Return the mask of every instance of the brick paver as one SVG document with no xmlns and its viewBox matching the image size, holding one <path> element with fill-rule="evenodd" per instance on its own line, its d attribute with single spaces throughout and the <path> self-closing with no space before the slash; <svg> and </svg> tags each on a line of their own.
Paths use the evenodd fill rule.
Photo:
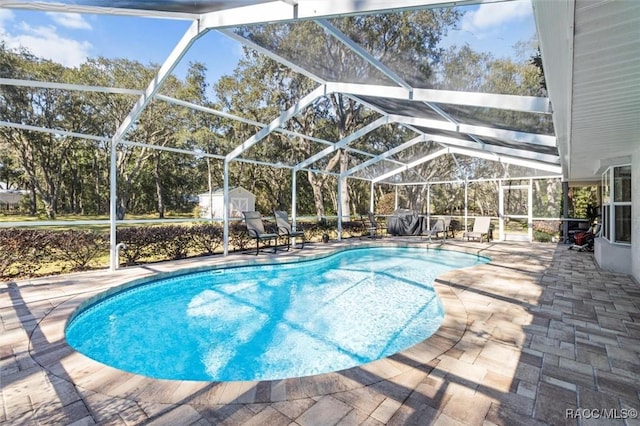
<svg viewBox="0 0 640 426">
<path fill-rule="evenodd" d="M 100 271 L 0 284 L 0 424 L 88 425 L 93 424 L 134 425 L 368 425 L 441 424 L 464 425 L 543 425 L 640 424 L 638 418 L 624 418 L 640 411 L 640 287 L 630 277 L 598 270 L 591 254 L 569 251 L 562 245 L 517 243 L 472 243 L 449 240 L 444 247 L 492 257 L 490 264 L 448 272 L 437 279 L 435 285 L 447 313 L 439 332 L 413 348 L 379 361 L 340 372 L 268 382 L 207 383 L 155 380 L 127 373 L 99 364 L 73 351 L 64 340 L 64 326 L 69 316 L 84 300 L 124 282 L 153 274 L 147 268 L 129 268 L 111 273 Z M 243 256 L 217 257 L 154 265 L 155 271 L 171 271 L 178 267 L 267 262 L 301 256 L 315 256 L 353 244 L 416 244 L 439 250 L 440 243 L 387 237 L 379 242 L 347 241 L 328 245 L 310 244 L 304 249 L 271 256 Z M 615 419 L 593 418 L 593 413 L 619 416 Z"/>
</svg>

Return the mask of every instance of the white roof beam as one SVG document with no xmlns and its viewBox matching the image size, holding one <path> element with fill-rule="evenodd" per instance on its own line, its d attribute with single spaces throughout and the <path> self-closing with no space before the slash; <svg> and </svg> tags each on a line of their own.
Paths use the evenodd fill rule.
<svg viewBox="0 0 640 426">
<path fill-rule="evenodd" d="M 23 130 L 34 131 L 46 133 L 53 134 L 97 141 L 103 142 L 107 142 L 112 139 L 108 137 L 104 137 L 76 132 L 57 129 L 47 128 L 39 126 L 28 125 L 26 124 L 9 122 L 5 121 L 0 121 L 0 126 L 7 127 L 15 128 Z"/>
<path fill-rule="evenodd" d="M 549 98 L 498 94 L 427 89 L 419 89 L 415 88 L 411 90 L 387 86 L 347 83 L 332 82 L 327 84 L 331 91 L 356 95 L 381 97 L 448 104 L 503 109 L 536 113 L 552 114 Z"/>
<path fill-rule="evenodd" d="M 145 92 L 141 90 L 109 87 L 86 85 L 72 84 L 65 83 L 47 82 L 31 80 L 0 78 L 0 85 L 44 88 L 75 91 L 83 91 L 116 94 L 140 95 Z"/>
<path fill-rule="evenodd" d="M 202 25 L 206 28 L 213 29 L 261 23 L 273 22 L 290 21 L 298 18 L 297 13 L 298 6 L 287 4 L 281 1 L 271 1 L 273 2 L 262 3 L 226 9 L 202 14 L 201 19 Z"/>
<path fill-rule="evenodd" d="M 151 144 L 143 143 L 128 141 L 121 141 L 119 145 L 123 145 L 142 148 L 148 148 L 156 150 L 183 154 L 190 155 L 198 157 L 202 157 L 218 159 L 220 160 L 224 159 L 224 156 L 215 154 L 210 154 L 205 152 L 201 152 L 190 150 L 176 148 Z"/>
<path fill-rule="evenodd" d="M 257 133 L 237 147 L 226 156 L 226 160 L 231 160 L 237 157 L 281 126 L 287 121 L 300 112 L 320 97 L 327 94 L 326 87 L 325 85 L 320 85 L 278 117 Z"/>
<path fill-rule="evenodd" d="M 344 147 L 353 141 L 374 130 L 383 125 L 391 123 L 385 115 L 351 134 L 341 140 L 319 152 L 298 164 L 293 169 L 297 171 L 306 167 L 324 157 Z"/>
<path fill-rule="evenodd" d="M 445 154 L 458 154 L 500 162 L 507 164 L 519 165 L 525 167 L 552 172 L 557 174 L 561 173 L 562 166 L 536 161 L 527 160 L 488 152 L 462 148 L 452 147 L 448 147 L 407 164 L 407 165 L 386 173 L 372 180 L 373 183 L 377 183 L 397 174 L 411 169 L 421 164 L 434 159 Z"/>
<path fill-rule="evenodd" d="M 520 158 L 516 158 L 509 156 L 463 148 L 451 147 L 447 149 L 452 153 L 457 153 L 463 155 L 479 158 L 482 158 L 494 161 L 498 161 L 507 164 L 519 165 L 522 166 L 535 169 L 548 171 L 554 173 L 560 174 L 562 171 L 562 166 L 537 161 L 527 160 Z"/>
<path fill-rule="evenodd" d="M 427 141 L 426 137 L 423 134 L 410 140 L 400 145 L 366 161 L 348 170 L 341 175 L 344 176 L 348 176 L 365 168 L 371 165 L 383 160 L 416 144 Z"/>
<path fill-rule="evenodd" d="M 438 151 L 411 162 L 399 168 L 383 174 L 374 179 L 372 179 L 372 183 L 376 183 L 402 172 L 407 171 L 423 163 L 431 160 L 446 154 L 450 151 L 447 147 L 443 149 Z"/>
<path fill-rule="evenodd" d="M 502 139 L 514 142 L 518 142 L 549 147 L 556 147 L 556 140 L 555 136 L 528 133 L 524 132 L 479 126 L 463 124 L 458 125 L 458 132 L 474 135 Z"/>
<path fill-rule="evenodd" d="M 297 14 L 299 18 L 315 18 L 342 15 L 356 15 L 379 13 L 386 11 L 390 11 L 397 12 L 406 10 L 471 5 L 483 2 L 483 0 L 461 0 L 457 1 L 447 0 L 360 0 L 356 1 L 334 0 L 305 0 L 298 3 Z"/>
<path fill-rule="evenodd" d="M 413 117 L 396 115 L 389 115 L 397 122 L 412 126 L 427 127 L 441 130 L 445 130 L 476 135 L 479 136 L 492 137 L 515 142 L 520 142 L 543 146 L 556 147 L 556 138 L 553 136 L 514 131 L 480 126 L 461 124 L 456 125 L 452 123 L 443 121 Z"/>
<path fill-rule="evenodd" d="M 525 159 L 543 161 L 543 162 L 559 164 L 559 157 L 554 155 L 538 153 L 523 149 L 524 150 L 489 144 L 484 144 L 480 145 L 474 142 L 468 140 L 432 134 L 426 133 L 424 134 L 426 139 L 435 142 L 444 146 L 455 146 L 494 153 L 508 155 Z"/>
<path fill-rule="evenodd" d="M 2 0 L 0 3 L 0 8 L 32 10 L 46 12 L 90 14 L 139 17 L 152 18 L 165 18 L 191 20 L 197 19 L 200 14 L 171 11 L 166 11 L 142 8 L 138 9 L 102 6 L 96 6 L 62 3 L 27 0 L 17 1 L 6 1 Z"/>
<path fill-rule="evenodd" d="M 271 22 L 312 19 L 335 16 L 357 15 L 379 13 L 387 11 L 397 12 L 405 10 L 471 5 L 481 3 L 487 0 L 395 0 L 391 3 L 387 0 L 361 0 L 357 1 L 331 0 L 307 0 L 299 2 L 287 0 L 280 0 L 204 13 L 204 14 L 173 11 L 154 10 L 151 6 L 144 8 L 130 8 L 69 4 L 50 2 L 26 0 L 0 0 L 0 8 L 19 9 L 67 13 L 96 14 L 194 20 L 202 17 L 209 28 L 215 28 Z"/>
<path fill-rule="evenodd" d="M 159 89 L 189 48 L 203 33 L 198 21 L 194 21 L 174 48 L 160 68 L 156 76 L 150 83 L 144 93 L 136 103 L 128 115 L 120 125 L 113 138 L 115 144 L 119 142 L 124 136 Z"/>
<path fill-rule="evenodd" d="M 85 134 L 77 132 L 42 127 L 4 121 L 0 121 L 0 126 L 10 127 L 24 130 L 35 131 L 52 134 L 96 141 L 101 142 L 107 142 L 111 140 L 111 138 Z M 224 156 L 170 147 L 155 145 L 124 140 L 120 141 L 120 145 L 144 148 L 149 148 L 162 151 L 166 151 L 197 156 L 219 159 L 224 159 Z"/>
</svg>

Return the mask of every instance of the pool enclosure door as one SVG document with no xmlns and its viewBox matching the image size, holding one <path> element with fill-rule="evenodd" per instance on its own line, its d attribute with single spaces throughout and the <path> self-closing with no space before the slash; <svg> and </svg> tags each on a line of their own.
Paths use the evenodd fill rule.
<svg viewBox="0 0 640 426">
<path fill-rule="evenodd" d="M 500 185 L 499 198 L 499 241 L 533 241 L 532 189 L 532 183 L 530 179 L 528 185 L 510 185 L 504 186 Z"/>
</svg>

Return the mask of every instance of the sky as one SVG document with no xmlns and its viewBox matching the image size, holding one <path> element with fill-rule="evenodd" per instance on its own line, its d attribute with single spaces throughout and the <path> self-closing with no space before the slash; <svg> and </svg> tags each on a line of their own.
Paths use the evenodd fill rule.
<svg viewBox="0 0 640 426">
<path fill-rule="evenodd" d="M 9 48 L 25 47 L 37 56 L 55 61 L 70 67 L 78 66 L 89 58 L 99 57 L 135 59 L 144 64 L 162 64 L 188 27 L 191 22 L 115 16 L 70 14 L 0 8 L 0 39 Z M 516 41 L 529 41 L 536 35 L 530 0 L 519 0 L 511 2 L 485 4 L 463 8 L 465 14 L 458 29 L 450 32 L 442 46 L 469 44 L 474 50 L 492 53 L 497 58 L 511 56 Z M 242 52 L 240 44 L 217 32 L 210 31 L 198 40 L 185 56 L 176 69 L 175 74 L 182 78 L 190 61 L 204 62 L 208 69 L 208 81 L 215 82 L 220 76 L 231 74 Z"/>
</svg>

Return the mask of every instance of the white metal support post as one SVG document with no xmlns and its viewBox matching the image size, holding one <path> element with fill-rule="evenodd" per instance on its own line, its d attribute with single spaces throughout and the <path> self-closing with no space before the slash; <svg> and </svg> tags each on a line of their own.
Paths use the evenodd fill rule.
<svg viewBox="0 0 640 426">
<path fill-rule="evenodd" d="M 502 184 L 502 180 L 499 180 L 499 206 L 498 210 L 499 222 L 499 241 L 504 241 L 505 236 L 504 231 L 504 197 L 503 193 L 504 193 Z"/>
<path fill-rule="evenodd" d="M 341 241 L 342 233 L 342 194 L 341 190 L 342 184 L 342 179 L 338 175 L 337 184 L 337 214 L 338 218 L 337 219 L 337 239 Z"/>
<path fill-rule="evenodd" d="M 223 256 L 228 256 L 229 230 L 229 165 L 229 160 L 225 158 L 224 163 L 223 172 Z"/>
<path fill-rule="evenodd" d="M 292 224 L 293 230 L 296 230 L 297 222 L 297 183 L 296 178 L 297 174 L 296 170 L 292 169 L 292 203 L 291 210 L 292 220 Z"/>
<path fill-rule="evenodd" d="M 568 231 L 569 225 L 568 219 L 569 215 L 569 198 L 568 193 L 569 189 L 569 185 L 568 181 L 564 180 L 562 182 L 562 189 L 563 203 L 562 216 L 563 220 L 562 223 L 562 227 L 563 243 L 565 244 L 569 243 Z"/>
<path fill-rule="evenodd" d="M 297 210 L 296 206 L 297 202 L 297 193 L 296 170 L 292 168 L 292 199 L 291 212 L 292 220 L 292 230 L 295 231 L 297 230 Z M 296 245 L 296 237 L 293 237 L 292 245 L 295 249 Z"/>
<path fill-rule="evenodd" d="M 528 236 L 529 242 L 533 242 L 533 197 L 532 195 L 533 179 L 529 178 L 527 206 L 528 208 L 528 220 L 527 218 L 528 226 Z"/>
<path fill-rule="evenodd" d="M 370 183 L 370 204 L 369 211 L 373 213 L 374 211 L 374 183 L 372 180 Z"/>
<path fill-rule="evenodd" d="M 427 189 L 427 195 L 426 199 L 427 207 L 427 230 L 431 230 L 430 217 L 430 184 L 428 184 L 426 185 Z M 446 233 L 445 231 L 445 235 L 446 237 Z"/>
<path fill-rule="evenodd" d="M 397 210 L 399 206 L 399 198 L 398 189 L 398 185 L 395 185 L 395 191 L 394 206 L 394 210 Z"/>
<path fill-rule="evenodd" d="M 464 184 L 464 224 L 465 230 L 467 229 L 468 225 L 468 177 L 465 177 Z"/>
<path fill-rule="evenodd" d="M 116 166 L 117 154 L 116 148 L 117 146 L 117 142 L 114 138 L 111 142 L 110 161 L 110 216 L 109 220 L 110 236 L 110 271 L 114 271 L 118 268 L 119 264 L 117 245 L 116 223 L 117 217 L 117 170 Z"/>
</svg>

